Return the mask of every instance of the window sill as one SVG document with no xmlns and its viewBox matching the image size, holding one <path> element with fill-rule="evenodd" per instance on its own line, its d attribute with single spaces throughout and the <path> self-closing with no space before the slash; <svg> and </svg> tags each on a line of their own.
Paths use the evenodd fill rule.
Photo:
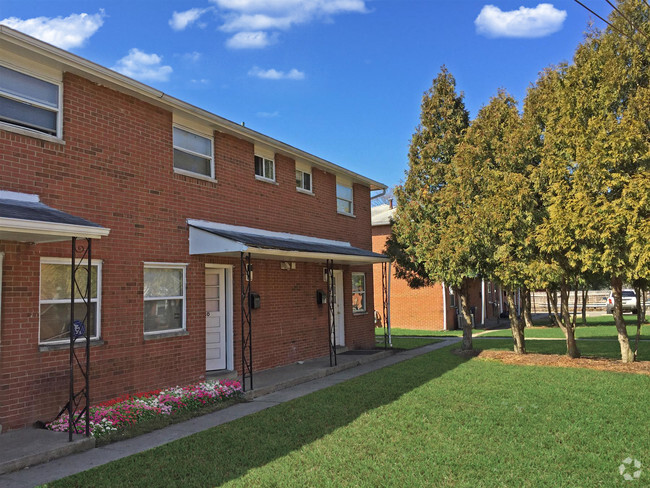
<svg viewBox="0 0 650 488">
<path fill-rule="evenodd" d="M 176 168 L 173 169 L 174 173 L 194 178 L 215 183 L 218 181 L 214 178 L 189 171 L 184 170 Z"/>
<path fill-rule="evenodd" d="M 315 194 L 311 191 L 307 190 L 297 187 L 296 186 L 296 190 L 298 193 L 307 194 L 305 195 L 315 196 Z"/>
<path fill-rule="evenodd" d="M 356 215 L 349 213 L 338 211 L 337 212 L 338 214 L 344 216 L 352 218 L 356 218 Z"/>
<path fill-rule="evenodd" d="M 358 316 L 365 315 L 369 314 L 368 313 L 367 309 L 366 311 L 353 311 L 353 316 Z"/>
<path fill-rule="evenodd" d="M 39 344 L 39 352 L 46 352 L 62 350 L 69 350 L 70 346 L 69 342 L 67 343 L 43 344 Z M 106 343 L 101 339 L 91 339 L 90 344 L 91 347 L 102 346 Z M 74 347 L 77 348 L 85 347 L 86 344 L 84 340 L 77 340 Z"/>
<path fill-rule="evenodd" d="M 173 337 L 186 336 L 190 333 L 186 330 L 175 330 L 173 331 L 149 332 L 144 333 L 144 339 L 145 341 L 161 339 Z"/>
<path fill-rule="evenodd" d="M 66 144 L 64 140 L 58 137 L 32 130 L 24 128 L 3 122 L 0 122 L 0 129 L 5 131 L 15 133 L 26 136 L 57 144 L 64 145 Z"/>
<path fill-rule="evenodd" d="M 279 182 L 278 184 L 275 180 L 273 180 L 259 176 L 260 175 L 255 175 L 255 179 L 258 181 L 274 185 L 279 186 Z"/>
</svg>

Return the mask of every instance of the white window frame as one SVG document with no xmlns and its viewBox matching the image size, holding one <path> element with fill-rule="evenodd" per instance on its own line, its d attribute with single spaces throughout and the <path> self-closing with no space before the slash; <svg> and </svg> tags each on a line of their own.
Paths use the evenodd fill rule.
<svg viewBox="0 0 650 488">
<path fill-rule="evenodd" d="M 452 287 L 450 285 L 449 290 L 449 308 L 456 308 L 456 298 Z"/>
<path fill-rule="evenodd" d="M 367 285 L 366 274 L 363 272 L 351 272 L 352 282 L 352 288 L 354 285 L 354 280 L 355 276 L 363 276 L 363 291 L 356 291 L 352 290 L 352 297 L 356 293 L 362 294 L 362 299 L 363 309 L 355 310 L 353 307 L 353 313 L 356 314 L 367 313 Z"/>
<path fill-rule="evenodd" d="M 313 177 L 312 170 L 311 166 L 297 162 L 295 168 L 296 174 L 296 180 L 298 180 L 298 174 L 300 174 L 300 184 L 297 183 L 296 188 L 297 192 L 305 193 L 313 195 Z M 309 188 L 305 188 L 304 177 L 305 174 L 309 175 L 309 181 L 310 183 Z"/>
<path fill-rule="evenodd" d="M 43 300 L 41 298 L 42 276 L 42 264 L 67 265 L 71 265 L 71 259 L 67 258 L 54 258 L 44 257 L 40 259 L 39 268 L 39 324 L 38 341 L 39 345 L 51 345 L 69 343 L 69 338 L 59 340 L 41 341 L 41 304 L 69 304 L 71 298 Z M 102 261 L 93 259 L 91 266 L 97 266 L 97 297 L 91 298 L 91 302 L 96 304 L 94 318 L 96 326 L 95 335 L 91 336 L 91 341 L 101 339 L 101 314 L 102 280 Z M 87 266 L 87 260 L 80 261 L 76 261 L 76 265 Z M 75 299 L 75 303 L 83 303 L 83 299 Z M 81 340 L 85 341 L 85 337 L 81 337 L 76 340 Z"/>
<path fill-rule="evenodd" d="M 350 182 L 337 178 L 336 183 L 337 214 L 338 213 L 343 215 L 354 216 L 354 193 L 353 186 L 352 182 Z M 339 193 L 339 187 L 343 187 L 349 189 L 351 193 L 352 199 L 343 198 Z M 339 209 L 339 201 L 348 202 L 350 205 L 350 212 L 343 211 Z"/>
<path fill-rule="evenodd" d="M 6 128 L 12 131 L 44 138 L 62 139 L 63 129 L 62 104 L 63 106 L 63 83 L 59 80 L 54 80 L 17 67 L 10 64 L 0 63 L 2 67 L 53 85 L 57 86 L 57 107 L 55 108 L 38 102 L 33 100 L 26 99 L 17 94 L 10 93 L 0 90 L 0 97 L 31 105 L 40 109 L 56 113 L 56 130 L 55 135 L 45 131 L 12 123 L 8 121 L 0 121 L 0 127 L 4 129 Z"/>
<path fill-rule="evenodd" d="M 254 166 L 255 178 L 259 180 L 276 183 L 276 171 L 275 160 L 264 156 L 259 154 L 254 154 Z M 273 178 L 269 178 L 266 173 L 266 163 L 271 161 L 273 169 Z M 262 175 L 257 174 L 257 158 L 260 158 L 262 161 Z"/>
<path fill-rule="evenodd" d="M 150 262 L 145 262 L 143 268 L 143 312 L 142 310 L 143 326 L 142 330 L 145 336 L 150 336 L 170 334 L 186 331 L 187 286 L 186 279 L 187 263 L 172 263 Z M 182 328 L 169 329 L 158 331 L 144 331 L 145 323 L 144 319 L 145 313 L 145 305 L 147 301 L 172 300 L 176 300 L 181 298 L 182 302 Z M 182 270 L 182 296 L 168 296 L 144 297 L 144 273 L 147 268 L 154 269 L 178 269 Z"/>
<path fill-rule="evenodd" d="M 174 124 L 172 130 L 172 141 L 173 139 L 173 131 L 177 129 L 205 139 L 209 141 L 210 153 L 209 157 L 210 161 L 210 174 L 208 175 L 191 171 L 186 169 L 176 167 L 174 159 L 173 166 L 174 172 L 198 178 L 204 179 L 215 180 L 214 147 L 214 138 L 207 135 L 177 124 Z M 187 154 L 201 158 L 206 160 L 208 155 L 196 152 L 173 144 L 173 149 L 178 150 Z"/>
</svg>

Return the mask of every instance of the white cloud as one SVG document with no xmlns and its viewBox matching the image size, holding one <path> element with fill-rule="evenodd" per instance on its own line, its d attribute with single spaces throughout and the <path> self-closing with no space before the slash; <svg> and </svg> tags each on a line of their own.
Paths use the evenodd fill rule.
<svg viewBox="0 0 650 488">
<path fill-rule="evenodd" d="M 521 7 L 517 10 L 503 11 L 493 5 L 485 5 L 474 22 L 478 33 L 488 37 L 535 38 L 547 36 L 560 30 L 567 15 L 566 11 L 557 9 L 551 4 L 543 3 L 534 8 Z"/>
<path fill-rule="evenodd" d="M 239 32 L 233 36 L 227 41 L 226 45 L 231 48 L 236 49 L 248 49 L 263 48 L 274 43 L 277 38 L 277 34 L 268 35 L 268 33 L 261 31 L 256 32 Z"/>
<path fill-rule="evenodd" d="M 156 54 L 148 54 L 136 48 L 129 49 L 128 55 L 119 60 L 116 65 L 112 69 L 132 78 L 142 81 L 167 81 L 173 70 L 170 66 L 165 65 L 161 65 L 162 57 Z"/>
<path fill-rule="evenodd" d="M 332 15 L 347 13 L 368 13 L 364 0 L 210 0 L 218 8 L 223 20 L 219 30 L 230 33 L 236 33 L 226 42 L 229 47 L 237 47 L 241 44 L 248 48 L 260 48 L 269 45 L 262 42 L 256 44 L 252 42 L 242 43 L 243 38 L 250 40 L 250 33 L 265 34 L 270 37 L 268 31 L 288 30 L 295 25 L 308 23 L 318 19 L 331 20 Z"/>
<path fill-rule="evenodd" d="M 277 70 L 272 68 L 267 70 L 260 69 L 259 67 L 254 67 L 247 73 L 251 76 L 263 79 L 278 80 L 284 79 L 295 80 L 302 80 L 306 77 L 304 73 L 294 68 L 287 72 Z"/>
<path fill-rule="evenodd" d="M 92 14 L 83 13 L 79 14 L 72 14 L 64 18 L 60 16 L 55 18 L 41 17 L 26 19 L 11 17 L 0 20 L 0 23 L 63 49 L 70 49 L 82 46 L 103 24 L 105 15 L 104 10 L 100 9 L 98 13 Z"/>
<path fill-rule="evenodd" d="M 186 53 L 181 56 L 183 60 L 195 63 L 199 61 L 201 59 L 202 55 L 202 54 L 196 51 Z"/>
<path fill-rule="evenodd" d="M 212 8 L 206 8 L 202 9 L 198 8 L 193 8 L 186 11 L 180 12 L 173 11 L 172 17 L 169 21 L 169 24 L 173 30 L 177 31 L 181 31 L 185 29 L 189 26 L 194 23 L 205 13 Z"/>
</svg>

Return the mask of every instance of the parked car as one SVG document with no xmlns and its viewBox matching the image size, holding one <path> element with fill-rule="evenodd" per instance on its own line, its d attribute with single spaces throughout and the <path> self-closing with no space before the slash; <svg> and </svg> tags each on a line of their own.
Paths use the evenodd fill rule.
<svg viewBox="0 0 650 488">
<path fill-rule="evenodd" d="M 630 289 L 623 289 L 622 292 L 622 308 L 623 312 L 630 312 L 634 314 L 638 314 L 637 298 L 634 290 Z M 613 314 L 614 308 L 614 296 L 612 291 L 607 299 L 606 312 L 609 314 Z"/>
</svg>

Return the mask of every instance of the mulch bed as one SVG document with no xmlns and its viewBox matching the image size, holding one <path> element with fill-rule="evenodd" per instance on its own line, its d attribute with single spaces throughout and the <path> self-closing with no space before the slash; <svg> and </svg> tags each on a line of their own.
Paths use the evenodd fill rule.
<svg viewBox="0 0 650 488">
<path fill-rule="evenodd" d="M 516 354 L 512 351 L 489 350 L 462 351 L 458 350 L 453 352 L 464 357 L 475 357 L 486 360 L 495 360 L 506 364 L 579 368 L 626 373 L 639 374 L 650 376 L 650 361 L 643 361 L 631 363 L 624 363 L 618 360 L 590 357 L 582 357 L 577 359 L 573 359 L 565 355 L 543 354 L 536 354 L 528 353 L 524 355 L 520 355 Z"/>
</svg>

